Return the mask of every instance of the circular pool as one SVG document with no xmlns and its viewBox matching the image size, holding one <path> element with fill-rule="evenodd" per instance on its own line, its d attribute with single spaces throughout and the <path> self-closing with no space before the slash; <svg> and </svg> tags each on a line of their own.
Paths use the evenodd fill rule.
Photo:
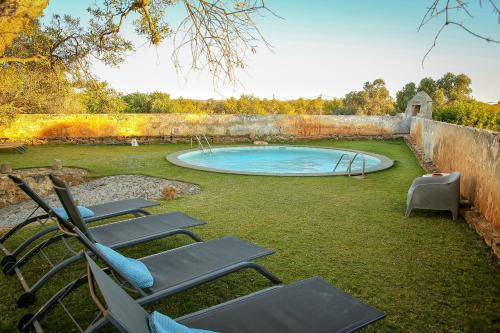
<svg viewBox="0 0 500 333">
<path fill-rule="evenodd" d="M 311 176 L 344 175 L 349 174 L 349 165 L 351 175 L 361 174 L 363 170 L 367 173 L 382 170 L 392 166 L 394 161 L 384 156 L 366 152 L 342 149 L 335 149 L 303 146 L 271 145 L 268 146 L 244 146 L 216 147 L 204 150 L 196 149 L 177 152 L 168 155 L 167 160 L 174 164 L 189 168 L 214 172 L 256 175 L 297 176 Z"/>
</svg>

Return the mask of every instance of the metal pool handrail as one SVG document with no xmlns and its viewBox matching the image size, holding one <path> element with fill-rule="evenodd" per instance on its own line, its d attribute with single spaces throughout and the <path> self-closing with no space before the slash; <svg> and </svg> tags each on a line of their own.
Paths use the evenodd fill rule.
<svg viewBox="0 0 500 333">
<path fill-rule="evenodd" d="M 361 153 L 356 153 L 352 159 L 350 161 L 347 169 L 348 171 L 348 175 L 351 176 L 352 169 L 352 165 L 357 156 L 360 155 L 363 157 L 362 172 L 363 177 L 365 173 L 365 167 L 366 159 L 365 159 L 363 154 Z"/>
<path fill-rule="evenodd" d="M 204 145 L 203 147 L 202 141 L 198 135 L 195 135 L 190 138 L 190 144 L 192 149 L 193 145 L 193 137 L 195 138 L 198 143 L 198 145 L 204 153 L 206 151 Z M 206 136 L 206 135 L 203 134 L 203 138 L 207 144 L 209 152 L 212 153 L 212 147 L 209 142 Z"/>
<path fill-rule="evenodd" d="M 205 134 L 203 134 L 203 139 L 204 137 L 205 141 L 207 144 L 209 148 L 209 151 L 212 152 L 212 147 L 207 138 Z"/>
<path fill-rule="evenodd" d="M 341 161 L 343 157 L 348 155 L 349 154 L 345 153 L 344 154 L 343 153 L 337 162 L 332 172 L 335 172 L 336 170 L 336 169 Z"/>
</svg>

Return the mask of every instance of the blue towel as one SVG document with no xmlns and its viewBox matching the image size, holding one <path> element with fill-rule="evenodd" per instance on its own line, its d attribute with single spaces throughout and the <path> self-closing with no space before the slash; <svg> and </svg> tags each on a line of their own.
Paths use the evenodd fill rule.
<svg viewBox="0 0 500 333">
<path fill-rule="evenodd" d="M 102 253 L 104 257 L 108 260 L 118 269 L 123 276 L 133 282 L 141 288 L 147 288 L 152 286 L 154 282 L 154 278 L 144 263 L 138 260 L 126 257 L 110 248 L 102 244 L 96 243 L 97 249 Z"/>
<path fill-rule="evenodd" d="M 216 332 L 199 329 L 190 328 L 178 323 L 169 317 L 165 315 L 158 312 L 154 311 L 149 316 L 148 322 L 151 333 L 214 333 Z"/>
<path fill-rule="evenodd" d="M 96 214 L 91 210 L 83 206 L 77 206 L 77 208 L 82 218 L 86 218 L 94 216 Z M 69 218 L 67 213 L 65 209 L 63 208 L 56 208 L 52 210 L 60 217 L 66 220 Z"/>
</svg>

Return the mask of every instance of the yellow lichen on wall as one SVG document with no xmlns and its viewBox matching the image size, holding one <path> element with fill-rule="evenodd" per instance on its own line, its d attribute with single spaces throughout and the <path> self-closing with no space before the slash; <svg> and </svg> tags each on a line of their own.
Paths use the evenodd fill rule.
<svg viewBox="0 0 500 333">
<path fill-rule="evenodd" d="M 268 136 L 281 135 L 307 137 L 311 138 L 332 135 L 346 135 L 351 136 L 362 135 L 389 135 L 407 132 L 402 118 L 393 117 L 293 115 L 219 115 L 197 114 L 100 114 L 46 115 L 24 114 L 15 116 L 7 125 L 0 129 L 0 138 L 6 138 L 13 141 L 18 140 L 34 141 L 38 139 L 70 138 L 137 137 L 190 136 L 204 134 L 212 136 Z"/>
<path fill-rule="evenodd" d="M 124 136 L 125 137 L 141 135 L 141 130 L 148 122 L 148 117 L 132 115 L 85 115 L 79 114 L 77 115 L 20 115 L 16 117 L 4 128 L 0 128 L 0 137 L 7 138 L 11 140 L 41 139 L 60 138 L 86 138 Z"/>
</svg>

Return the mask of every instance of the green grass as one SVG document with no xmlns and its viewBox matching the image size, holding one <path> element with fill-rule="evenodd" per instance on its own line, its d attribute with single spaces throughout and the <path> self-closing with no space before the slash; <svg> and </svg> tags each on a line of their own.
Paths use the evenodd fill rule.
<svg viewBox="0 0 500 333">
<path fill-rule="evenodd" d="M 0 161 L 10 161 L 15 168 L 51 165 L 53 158 L 62 159 L 65 165 L 87 168 L 94 177 L 119 174 L 142 174 L 197 183 L 203 188 L 200 195 L 163 202 L 154 212 L 179 210 L 208 221 L 208 225 L 194 229 L 205 239 L 235 235 L 260 245 L 274 249 L 277 253 L 258 261 L 288 283 L 316 275 L 321 276 L 339 288 L 386 313 L 387 317 L 368 328 L 365 332 L 500 332 L 500 271 L 479 237 L 462 220 L 452 221 L 449 213 L 429 212 L 414 212 L 409 220 L 403 217 L 407 190 L 412 180 L 423 172 L 411 152 L 402 141 L 381 141 L 317 142 L 304 144 L 357 149 L 383 154 L 397 161 L 391 169 L 370 175 L 364 180 L 345 177 L 265 177 L 219 174 L 180 168 L 165 161 L 165 154 L 187 148 L 187 144 L 145 145 L 139 147 L 119 146 L 44 146 L 30 147 L 25 155 L 0 153 Z M 269 286 L 269 282 L 254 272 L 242 272 L 179 294 L 148 307 L 177 316 L 216 304 Z M 16 278 L 1 275 L 0 314 L 0 331 L 13 331 L 17 320 L 23 313 L 35 311 L 36 307 L 18 310 L 13 303 L 21 289 Z M 95 309 L 84 287 L 68 299 L 66 305 L 77 312 L 79 320 L 92 320 Z M 177 237 L 134 247 L 123 252 L 136 257 L 188 243 L 186 237 Z M 48 285 L 40 295 L 38 306 L 53 292 L 83 271 L 83 265 L 76 265 Z M 70 324 L 60 307 L 44 321 L 47 331 L 69 331 Z M 43 265 L 39 261 L 28 277 L 30 281 L 42 271 Z"/>
</svg>

